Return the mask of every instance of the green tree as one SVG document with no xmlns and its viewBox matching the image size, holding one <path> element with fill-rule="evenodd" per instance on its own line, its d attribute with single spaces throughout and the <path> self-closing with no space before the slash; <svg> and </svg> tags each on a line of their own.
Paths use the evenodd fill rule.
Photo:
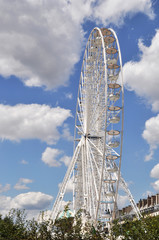
<svg viewBox="0 0 159 240">
<path fill-rule="evenodd" d="M 135 240 L 159 240 L 159 216 L 153 216 L 155 217 L 147 216 L 146 216 L 142 218 L 143 219 L 131 221 L 133 220 L 127 220 L 120 222 L 118 221 L 120 220 L 115 220 L 113 223 L 112 231 L 112 235 L 113 239 L 115 239 L 119 236 L 123 236 L 123 239 L 128 240 L 128 239 Z"/>
<path fill-rule="evenodd" d="M 20 240 L 26 239 L 27 235 L 27 230 L 25 225 L 25 221 L 24 220 L 26 216 L 25 217 L 24 211 L 16 210 L 11 210 L 8 215 L 3 218 L 0 215 L 0 240 Z"/>
</svg>

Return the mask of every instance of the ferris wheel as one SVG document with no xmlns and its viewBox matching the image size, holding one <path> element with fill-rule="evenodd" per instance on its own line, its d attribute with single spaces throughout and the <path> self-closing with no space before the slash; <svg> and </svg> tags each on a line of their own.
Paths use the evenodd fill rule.
<svg viewBox="0 0 159 240">
<path fill-rule="evenodd" d="M 74 140 L 74 152 L 73 156 L 54 204 L 52 211 L 52 215 L 53 221 L 58 216 L 67 187 L 67 183 L 72 179 L 73 184 L 72 205 L 75 213 L 80 209 L 84 209 L 93 221 L 109 222 L 116 218 L 118 211 L 118 191 L 120 183 L 127 194 L 137 218 L 140 218 L 140 213 L 130 192 L 124 180 L 121 175 L 121 163 L 122 155 L 123 131 L 124 94 L 122 64 L 120 48 L 116 33 L 111 29 L 104 28 L 100 29 L 95 27 L 92 31 L 89 37 L 84 54 L 78 91 L 76 113 Z"/>
</svg>

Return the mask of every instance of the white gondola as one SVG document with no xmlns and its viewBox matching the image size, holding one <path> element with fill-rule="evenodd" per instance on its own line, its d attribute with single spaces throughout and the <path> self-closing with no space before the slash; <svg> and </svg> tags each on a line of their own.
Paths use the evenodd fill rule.
<svg viewBox="0 0 159 240">
<path fill-rule="evenodd" d="M 108 84 L 108 87 L 111 89 L 116 89 L 121 88 L 120 84 L 116 83 L 112 83 Z"/>
<path fill-rule="evenodd" d="M 110 118 L 109 121 L 110 123 L 114 123 L 114 124 L 119 122 L 120 121 L 120 117 L 118 116 L 114 116 Z"/>
<path fill-rule="evenodd" d="M 110 36 L 106 36 L 104 39 L 105 45 L 107 47 L 115 41 L 114 37 Z"/>
<path fill-rule="evenodd" d="M 116 48 L 112 47 L 108 48 L 106 48 L 106 53 L 111 55 L 112 54 L 116 54 L 118 51 Z"/>
<path fill-rule="evenodd" d="M 102 35 L 108 37 L 106 36 L 110 36 L 112 33 L 110 29 L 105 28 L 101 28 Z"/>
<path fill-rule="evenodd" d="M 111 141 L 108 143 L 109 147 L 113 148 L 117 148 L 120 144 L 120 142 L 116 140 L 112 141 Z"/>
<path fill-rule="evenodd" d="M 115 58 L 110 59 L 112 58 L 108 58 L 107 62 L 108 66 L 110 64 L 117 64 L 117 59 Z"/>
<path fill-rule="evenodd" d="M 111 167 L 113 168 L 107 168 L 107 171 L 113 173 L 118 171 L 119 170 L 115 167 Z"/>
<path fill-rule="evenodd" d="M 111 93 L 109 94 L 109 98 L 111 101 L 115 101 L 119 100 L 120 96 L 120 93 L 117 93 L 113 94 L 115 93 Z"/>
<path fill-rule="evenodd" d="M 107 196 L 112 197 L 115 195 L 115 192 L 113 191 L 108 191 L 104 194 Z"/>
<path fill-rule="evenodd" d="M 113 129 L 109 131 L 108 130 L 108 135 L 113 136 L 121 134 L 119 133 L 121 132 L 117 130 L 113 130 Z"/>
<path fill-rule="evenodd" d="M 111 184 L 116 183 L 116 179 L 104 179 L 104 181 L 103 179 L 104 183 L 108 183 Z"/>
<path fill-rule="evenodd" d="M 109 154 L 111 155 L 107 155 L 106 158 L 106 159 L 111 160 L 115 160 L 119 158 L 121 156 L 117 155 L 115 155 Z"/>
<path fill-rule="evenodd" d="M 110 81 L 117 81 L 117 80 L 119 76 L 119 74 L 113 75 L 115 74 L 109 74 L 108 77 Z"/>
</svg>

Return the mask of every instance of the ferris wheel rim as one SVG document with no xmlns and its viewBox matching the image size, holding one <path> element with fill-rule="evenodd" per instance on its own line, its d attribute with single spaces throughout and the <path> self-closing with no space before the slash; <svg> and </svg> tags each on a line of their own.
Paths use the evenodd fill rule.
<svg viewBox="0 0 159 240">
<path fill-rule="evenodd" d="M 51 215 L 54 222 L 58 215 L 66 190 L 68 181 L 73 177 L 73 204 L 74 214 L 76 208 L 75 204 L 76 195 L 76 189 L 80 198 L 82 193 L 83 208 L 87 211 L 86 204 L 90 197 L 94 199 L 89 206 L 90 214 L 94 214 L 92 219 L 97 220 L 98 211 L 97 207 L 97 203 L 100 204 L 100 214 L 101 216 L 99 220 L 104 219 L 110 214 L 103 215 L 101 206 L 107 206 L 107 210 L 111 209 L 114 216 L 110 216 L 112 220 L 115 215 L 117 200 L 117 196 L 119 185 L 119 180 L 128 197 L 138 219 L 141 217 L 140 211 L 137 207 L 133 198 L 125 182 L 120 173 L 121 167 L 123 136 L 123 128 L 124 98 L 123 77 L 121 53 L 118 39 L 115 32 L 111 29 L 100 29 L 96 27 L 92 30 L 88 40 L 84 54 L 78 91 L 76 110 L 74 136 L 74 151 L 73 156 L 62 183 L 52 209 Z M 94 128 L 92 132 L 88 129 L 84 128 L 85 121 L 83 121 L 83 114 L 78 112 L 78 107 L 83 110 L 80 106 L 80 99 L 79 97 L 81 93 L 80 82 L 87 93 L 88 89 L 95 89 L 92 85 L 96 85 L 90 80 L 93 76 L 101 81 L 96 86 L 97 88 L 95 92 L 98 98 L 95 98 L 93 94 L 88 94 L 87 103 L 93 102 L 97 100 L 94 105 L 91 106 L 92 112 L 89 117 L 89 111 L 87 112 L 87 123 Z M 94 44 L 98 46 L 100 51 L 101 38 L 103 42 L 103 37 L 107 47 L 106 51 L 100 57 L 99 53 L 98 59 L 94 60 L 94 53 L 97 49 Z M 85 69 L 89 76 L 91 87 L 86 87 L 86 82 L 82 82 L 82 78 L 86 77 L 83 72 Z M 105 92 L 99 90 L 104 88 L 102 80 L 104 75 L 105 82 L 104 80 L 104 87 L 107 83 L 106 91 L 106 97 L 107 105 L 103 105 L 103 98 L 105 104 L 105 99 L 102 94 L 105 94 Z M 95 61 L 97 60 L 98 67 L 92 71 L 92 65 L 85 65 L 85 62 Z M 113 127 L 111 127 L 120 122 L 120 112 L 122 112 L 121 116 L 122 118 L 120 131 Z M 100 191 L 98 185 L 102 186 L 102 180 L 105 185 L 108 189 Z M 110 56 L 106 59 L 106 52 L 108 53 L 118 54 L 113 58 Z M 121 73 L 121 84 L 109 84 L 112 83 L 116 83 L 118 80 L 120 71 Z M 120 142 L 114 140 L 114 136 L 118 136 L 120 133 Z M 103 36 L 100 38 L 97 32 L 93 33 L 95 31 L 102 32 Z M 100 106 L 100 108 L 96 118 L 95 114 L 98 106 Z M 96 120 L 90 121 L 90 116 L 94 116 Z M 85 180 L 87 179 L 88 189 L 86 190 Z M 102 65 L 104 57 L 106 60 L 106 64 Z M 121 103 L 116 105 L 116 101 L 120 99 Z M 110 142 L 106 141 L 107 137 L 111 137 Z M 119 60 L 120 69 L 116 66 Z M 104 120 L 104 135 L 102 125 Z M 119 154 L 114 148 L 118 147 Z M 90 54 L 86 51 L 89 47 Z M 101 202 L 99 199 L 101 194 L 102 195 Z M 112 204 L 114 207 L 113 211 L 111 208 Z M 101 176 L 104 170 L 104 177 Z M 76 183 L 79 189 L 75 188 Z M 76 177 L 78 177 L 80 181 L 78 182 Z M 117 51 L 113 49 L 117 47 Z M 88 103 L 86 106 L 88 111 Z M 122 98 L 119 97 L 122 93 Z M 105 193 L 106 198 L 103 198 Z M 116 189 L 113 188 L 115 184 Z M 110 90 L 108 95 L 108 89 Z M 103 161 L 105 156 L 105 162 Z"/>
<path fill-rule="evenodd" d="M 119 58 L 121 75 L 122 81 L 121 86 L 119 84 L 114 84 L 116 85 L 110 84 L 109 84 L 110 86 L 108 87 L 113 88 L 119 88 L 121 87 L 122 95 L 122 107 L 118 107 L 114 106 L 114 110 L 121 110 L 122 112 L 122 124 L 121 135 L 121 139 L 120 150 L 122 154 L 123 131 L 123 109 L 124 105 L 123 90 L 123 79 L 122 66 L 122 62 L 120 48 L 119 44 L 118 39 L 115 33 L 112 29 L 108 29 L 114 36 L 117 43 L 117 45 L 119 53 Z M 106 89 L 108 89 L 107 70 L 106 64 L 107 64 L 106 58 L 105 45 L 103 36 L 101 30 L 97 27 L 95 27 L 91 32 L 89 37 L 87 43 L 84 54 L 81 71 L 81 77 L 82 75 L 82 74 L 87 55 L 87 49 L 89 44 L 89 40 L 91 37 L 92 34 L 96 29 L 99 33 L 101 38 L 103 51 L 104 60 L 104 64 L 105 78 Z M 102 171 L 103 173 L 104 165 L 104 160 L 106 148 L 106 139 L 107 125 L 105 128 L 105 135 L 104 139 L 105 139 L 103 154 L 103 164 Z M 118 171 L 118 184 L 116 185 L 119 185 L 119 181 L 121 165 L 121 153 L 120 155 L 118 154 L 119 159 L 120 157 L 120 167 Z M 78 102 L 77 100 L 76 111 L 75 130 L 75 132 L 74 137 L 76 134 L 76 128 L 77 116 Z M 81 131 L 81 137 L 87 137 L 87 133 Z M 78 97 L 79 95 L 81 78 L 80 76 L 80 79 L 78 91 Z M 107 94 L 107 90 L 106 93 L 106 106 L 108 97 Z M 116 198 L 115 202 L 117 202 L 117 190 L 116 193 Z M 112 49 L 111 49 L 115 54 L 116 50 Z M 98 207 L 96 217 L 97 220 L 97 217 L 99 206 Z M 98 206 L 100 202 L 100 198 L 98 201 Z M 99 185 L 102 185 L 102 176 L 101 179 L 101 184 Z M 99 192 L 99 197 L 100 195 L 100 190 Z M 108 51 L 107 51 L 108 53 L 110 52 Z M 107 113 L 107 108 L 106 111 Z M 111 107 L 113 107 L 112 105 Z M 75 141 L 75 138 L 74 139 Z M 75 150 L 75 147 L 74 148 Z M 114 205 L 115 207 L 115 204 Z"/>
</svg>

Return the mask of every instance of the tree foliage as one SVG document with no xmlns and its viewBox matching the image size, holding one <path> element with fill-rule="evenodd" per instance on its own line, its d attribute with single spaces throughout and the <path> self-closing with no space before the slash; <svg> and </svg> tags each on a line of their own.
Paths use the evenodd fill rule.
<svg viewBox="0 0 159 240">
<path fill-rule="evenodd" d="M 127 220 L 123 221 L 115 220 L 113 224 L 112 231 L 112 235 L 113 239 L 117 239 L 117 237 L 122 236 L 121 240 L 122 239 L 127 240 L 159 240 L 159 215 L 157 216 L 144 216 L 142 219 L 138 220 Z"/>
<path fill-rule="evenodd" d="M 80 211 L 73 217 L 66 217 L 66 213 L 62 218 L 57 217 L 54 224 L 51 219 L 47 220 L 37 221 L 34 219 L 28 220 L 26 216 L 25 211 L 17 210 L 12 209 L 8 215 L 3 218 L 0 214 L 0 240 L 84 240 L 88 239 L 93 240 L 97 239 L 99 240 L 103 240 L 102 235 L 99 230 L 95 230 L 92 225 L 87 222 L 84 225 L 82 222 L 82 212 Z M 68 211 L 68 206 L 66 206 L 64 212 Z"/>
<path fill-rule="evenodd" d="M 51 219 L 47 220 L 36 221 L 35 219 L 29 220 L 27 218 L 25 211 L 12 209 L 5 217 L 0 216 L 0 240 L 100 240 L 109 239 L 114 240 L 118 239 L 129 240 L 159 240 L 159 216 L 151 217 L 144 217 L 140 220 L 122 220 L 122 222 L 118 220 L 114 221 L 111 228 L 111 232 L 109 234 L 104 232 L 100 224 L 95 228 L 89 220 L 85 219 L 83 223 L 83 213 L 80 209 L 74 217 L 70 216 L 66 217 L 67 214 L 65 214 L 62 217 L 58 216 L 54 223 Z M 64 210 L 65 213 L 69 210 L 69 206 L 67 205 Z"/>
</svg>

